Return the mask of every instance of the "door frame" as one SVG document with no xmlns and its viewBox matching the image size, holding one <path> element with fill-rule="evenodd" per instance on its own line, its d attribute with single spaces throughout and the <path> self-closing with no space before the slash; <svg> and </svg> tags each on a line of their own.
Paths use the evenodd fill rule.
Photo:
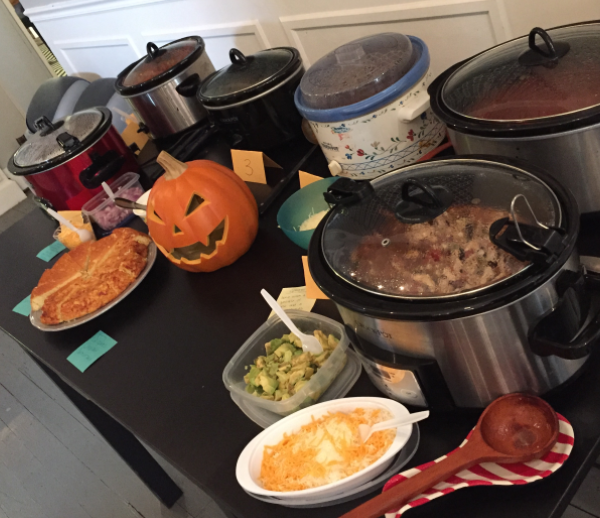
<svg viewBox="0 0 600 518">
<path fill-rule="evenodd" d="M 21 31 L 24 35 L 30 45 L 53 77 L 57 77 L 54 71 L 50 66 L 48 62 L 42 53 L 39 47 L 35 42 L 32 36 L 29 31 L 25 28 L 23 24 L 19 18 L 14 8 L 9 0 L 0 0 L 6 7 L 10 14 L 13 18 Z"/>
</svg>

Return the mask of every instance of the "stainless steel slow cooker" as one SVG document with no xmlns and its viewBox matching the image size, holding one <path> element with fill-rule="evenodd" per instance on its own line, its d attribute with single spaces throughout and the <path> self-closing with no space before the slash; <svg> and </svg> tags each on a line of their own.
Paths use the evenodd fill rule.
<svg viewBox="0 0 600 518">
<path fill-rule="evenodd" d="M 153 138 L 165 137 L 182 131 L 206 119 L 208 115 L 196 95 L 201 82 L 215 70 L 206 52 L 203 39 L 198 36 L 190 36 L 169 43 L 159 48 L 153 42 L 147 43 L 147 55 L 129 66 L 118 75 L 115 85 L 117 92 L 127 100 L 139 118 L 141 129 L 147 129 Z"/>
<path fill-rule="evenodd" d="M 450 139 L 458 154 L 475 154 L 484 153 L 528 160 L 542 167 L 558 179 L 573 192 L 582 213 L 600 211 L 600 101 L 600 60 L 600 22 L 591 22 L 560 27 L 548 30 L 534 28 L 530 34 L 499 45 L 453 66 L 438 77 L 429 88 L 432 111 L 447 125 Z"/>
<path fill-rule="evenodd" d="M 434 160 L 396 170 L 367 183 L 341 179 L 332 184 L 325 196 L 334 207 L 316 229 L 308 251 L 310 272 L 320 289 L 335 302 L 372 381 L 390 397 L 415 406 L 448 407 L 483 407 L 502 394 L 522 391 L 541 395 L 569 380 L 579 371 L 600 335 L 600 320 L 597 316 L 586 326 L 594 280 L 581 265 L 574 245 L 579 231 L 579 212 L 573 195 L 551 176 L 528 163 L 495 157 L 475 156 Z"/>
<path fill-rule="evenodd" d="M 24 177 L 41 203 L 57 210 L 79 210 L 89 200 L 102 191 L 102 181 L 110 184 L 125 173 L 138 171 L 138 166 L 134 152 L 127 146 L 112 124 L 112 115 L 110 110 L 102 106 L 77 112 L 51 123 L 45 116 L 35 121 L 36 131 L 12 156 L 7 166 L 11 173 Z"/>
</svg>

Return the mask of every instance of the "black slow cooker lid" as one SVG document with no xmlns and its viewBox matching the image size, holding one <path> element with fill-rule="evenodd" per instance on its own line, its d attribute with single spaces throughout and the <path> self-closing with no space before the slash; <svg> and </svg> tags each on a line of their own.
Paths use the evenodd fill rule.
<svg viewBox="0 0 600 518">
<path fill-rule="evenodd" d="M 521 231 L 527 241 L 525 229 L 560 228 L 562 217 L 560 203 L 550 188 L 541 180 L 521 169 L 491 161 L 470 159 L 430 162 L 413 165 L 386 174 L 368 183 L 342 179 L 331 185 L 327 193 L 329 201 L 338 204 L 330 215 L 323 231 L 322 246 L 324 256 L 332 270 L 349 283 L 371 293 L 394 298 L 434 298 L 464 296 L 506 281 L 532 265 L 530 258 L 519 259 L 493 242 L 489 230 L 501 220 L 517 221 L 513 231 Z"/>
<path fill-rule="evenodd" d="M 597 122 L 600 111 L 600 92 L 597 86 L 600 80 L 600 65 L 596 57 L 600 52 L 600 23 L 591 22 L 558 27 L 546 31 L 536 27 L 527 35 L 496 46 L 456 65 L 442 74 L 429 88 L 432 108 L 450 127 L 469 133 L 501 137 L 525 136 L 558 132 Z"/>
<path fill-rule="evenodd" d="M 205 45 L 203 39 L 199 36 L 189 36 L 169 43 L 159 47 L 150 41 L 147 45 L 147 55 L 129 66 L 118 75 L 115 86 L 120 95 L 129 96 L 144 92 L 169 80 L 188 67 L 204 52 Z"/>
<path fill-rule="evenodd" d="M 207 107 L 213 107 L 224 106 L 247 100 L 267 91 L 279 84 L 292 75 L 300 68 L 301 62 L 298 50 L 291 47 L 280 47 L 257 52 L 252 55 L 246 56 L 237 49 L 230 49 L 230 56 L 231 64 L 217 71 L 206 79 L 202 84 L 198 93 L 200 101 Z"/>
<path fill-rule="evenodd" d="M 66 162 L 84 151 L 100 139 L 110 128 L 112 120 L 112 113 L 106 107 L 98 107 L 80 111 L 51 123 L 45 116 L 34 122 L 37 130 L 14 154 L 8 165 L 9 171 L 17 175 L 27 175 L 51 169 Z"/>
<path fill-rule="evenodd" d="M 339 266 L 332 266 L 332 246 L 336 244 L 339 249 L 353 249 L 347 243 L 355 242 L 356 224 L 347 226 L 350 230 L 344 235 L 340 232 L 327 238 L 329 226 L 335 227 L 336 216 L 340 219 L 349 208 L 337 207 L 322 221 L 315 231 L 309 249 L 309 265 L 312 276 L 324 293 L 341 306 L 374 316 L 415 320 L 435 320 L 462 316 L 490 310 L 509 303 L 525 295 L 554 275 L 569 257 L 573 249 L 579 229 L 579 215 L 576 202 L 571 194 L 550 176 L 529 164 L 503 158 L 473 155 L 469 157 L 457 157 L 432 160 L 421 165 L 438 168 L 438 174 L 449 167 L 456 172 L 463 170 L 466 176 L 473 173 L 472 167 L 478 168 L 486 163 L 507 171 L 511 168 L 525 184 L 528 178 L 532 185 L 540 185 L 541 201 L 545 198 L 560 210 L 561 246 L 556 256 L 550 261 L 536 262 L 516 275 L 486 288 L 463 293 L 456 297 L 403 297 L 391 296 L 387 292 L 399 291 L 397 285 L 387 285 L 383 293 L 352 280 L 352 269 L 343 267 L 352 263 L 344 258 L 343 251 L 338 254 Z"/>
</svg>

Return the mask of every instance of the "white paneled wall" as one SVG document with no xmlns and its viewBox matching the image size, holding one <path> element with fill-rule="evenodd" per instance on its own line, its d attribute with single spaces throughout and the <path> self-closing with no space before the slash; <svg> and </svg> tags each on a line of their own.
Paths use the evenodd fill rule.
<svg viewBox="0 0 600 518">
<path fill-rule="evenodd" d="M 600 1 L 596 0 L 431 0 L 414 1 L 372 0 L 68 0 L 57 2 L 50 0 L 22 0 L 28 14 L 68 72 L 95 72 L 103 76 L 114 76 L 136 58 L 144 55 L 146 43 L 150 41 L 162 44 L 187 35 L 198 34 L 205 38 L 208 54 L 217 69 L 228 63 L 228 50 L 234 46 L 247 53 L 275 46 L 294 45 L 301 51 L 305 64 L 309 65 L 328 51 L 357 37 L 387 31 L 395 31 L 418 36 L 426 41 L 431 51 L 434 70 L 439 72 L 459 60 L 512 37 L 520 35 L 536 25 L 547 27 L 569 22 L 600 18 Z"/>
<path fill-rule="evenodd" d="M 340 42 L 346 42 L 356 38 L 386 31 L 390 31 L 419 36 L 425 40 L 431 52 L 433 67 L 440 72 L 449 65 L 474 53 L 508 39 L 511 35 L 501 2 L 497 0 L 464 0 L 460 1 L 431 2 L 427 1 L 401 4 L 313 13 L 306 15 L 287 16 L 280 19 L 288 35 L 289 41 L 300 50 L 305 64 L 309 65 L 325 53 L 339 46 Z"/>
</svg>

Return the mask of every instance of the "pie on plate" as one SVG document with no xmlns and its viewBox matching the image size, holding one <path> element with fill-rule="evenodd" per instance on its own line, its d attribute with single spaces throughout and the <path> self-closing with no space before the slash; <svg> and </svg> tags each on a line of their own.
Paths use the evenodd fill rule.
<svg viewBox="0 0 600 518">
<path fill-rule="evenodd" d="M 109 236 L 94 242 L 86 242 L 61 257 L 52 268 L 45 271 L 31 294 L 31 303 L 32 311 L 42 310 L 40 321 L 47 325 L 54 325 L 80 318 L 101 308 L 116 298 L 132 283 L 136 280 L 146 266 L 148 254 L 148 247 L 151 241 L 148 235 L 129 228 L 117 228 Z"/>
</svg>

